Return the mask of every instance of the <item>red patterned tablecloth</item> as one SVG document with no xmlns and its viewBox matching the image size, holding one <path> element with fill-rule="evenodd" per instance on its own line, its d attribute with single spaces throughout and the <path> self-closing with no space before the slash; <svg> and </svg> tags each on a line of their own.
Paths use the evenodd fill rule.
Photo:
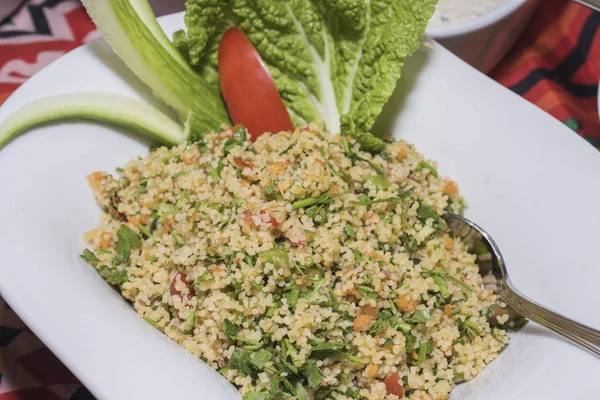
<svg viewBox="0 0 600 400">
<path fill-rule="evenodd" d="M 598 102 L 597 95 L 600 76 L 600 13 L 595 13 L 581 6 L 561 0 L 544 0 L 544 5 L 534 16 L 527 30 L 510 53 L 491 74 L 492 78 L 540 107 L 567 125 L 600 150 L 600 121 L 597 108 Z M 77 0 L 30 0 L 11 18 L 0 24 L 0 105 L 21 84 L 41 68 L 69 51 L 98 37 L 98 32 Z M 21 321 L 0 297 L 0 400 L 80 400 L 95 399 Z"/>
</svg>

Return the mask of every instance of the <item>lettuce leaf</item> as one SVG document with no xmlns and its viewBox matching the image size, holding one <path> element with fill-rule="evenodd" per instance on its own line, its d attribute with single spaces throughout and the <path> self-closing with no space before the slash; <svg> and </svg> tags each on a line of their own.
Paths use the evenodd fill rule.
<svg viewBox="0 0 600 400">
<path fill-rule="evenodd" d="M 383 142 L 368 133 L 394 89 L 406 58 L 418 48 L 427 23 L 435 7 L 437 0 L 188 0 L 185 18 L 187 32 L 176 32 L 174 44 L 206 80 L 216 85 L 216 56 L 219 40 L 224 31 L 232 26 L 240 27 L 260 53 L 272 76 L 296 125 L 312 122 L 321 124 L 330 132 L 351 135 L 373 151 L 382 148 Z"/>
</svg>

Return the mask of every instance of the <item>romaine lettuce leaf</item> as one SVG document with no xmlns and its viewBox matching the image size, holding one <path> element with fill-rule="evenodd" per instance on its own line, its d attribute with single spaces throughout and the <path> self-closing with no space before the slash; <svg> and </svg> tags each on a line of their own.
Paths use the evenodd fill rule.
<svg viewBox="0 0 600 400">
<path fill-rule="evenodd" d="M 234 25 L 240 27 L 258 50 L 274 79 L 296 125 L 310 122 L 319 123 L 332 133 L 350 134 L 376 151 L 384 144 L 368 133 L 394 89 L 406 58 L 417 49 L 427 23 L 435 8 L 436 0 L 188 0 L 185 20 L 188 34 L 181 31 L 174 36 L 175 45 L 206 79 L 217 85 L 219 80 L 209 80 L 216 73 L 216 55 L 219 39 L 225 30 Z"/>
</svg>

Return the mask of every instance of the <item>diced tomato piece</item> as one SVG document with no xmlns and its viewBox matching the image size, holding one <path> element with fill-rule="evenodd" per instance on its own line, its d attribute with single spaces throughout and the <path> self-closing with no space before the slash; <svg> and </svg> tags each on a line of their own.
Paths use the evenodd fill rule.
<svg viewBox="0 0 600 400">
<path fill-rule="evenodd" d="M 399 371 L 389 375 L 384 378 L 384 381 L 386 388 L 387 393 L 395 395 L 401 398 L 404 396 L 404 389 L 400 380 Z"/>
<path fill-rule="evenodd" d="M 277 89 L 274 81 L 262 60 L 258 52 L 240 29 L 233 27 L 226 31 L 219 44 L 218 55 L 218 64 L 219 78 L 223 96 L 233 123 L 242 125 L 250 132 L 253 141 L 259 136 L 268 132 L 293 131 L 293 124 L 286 107 Z"/>
<path fill-rule="evenodd" d="M 264 220 L 263 216 L 268 215 L 269 220 L 268 220 L 267 224 L 272 228 L 276 228 L 279 226 L 279 222 L 277 221 L 273 215 L 263 210 L 262 210 L 256 215 L 259 215 L 262 220 L 264 221 Z M 244 210 L 244 215 L 243 219 L 245 223 L 249 224 L 256 225 L 253 219 L 254 215 L 250 210 L 246 210 L 245 212 Z"/>
<path fill-rule="evenodd" d="M 253 168 L 254 166 L 255 165 L 251 162 L 247 162 L 242 159 L 242 157 L 235 157 L 234 159 L 234 163 L 237 167 L 241 169 L 248 168 Z"/>
<path fill-rule="evenodd" d="M 179 271 L 178 271 L 174 277 L 170 284 L 170 291 L 172 295 L 176 295 L 181 296 L 182 292 L 176 288 L 176 282 L 180 281 L 184 283 L 189 288 L 188 299 L 190 299 L 195 296 L 195 292 L 194 292 L 193 288 L 189 287 L 189 282 L 188 282 L 186 274 Z"/>
</svg>

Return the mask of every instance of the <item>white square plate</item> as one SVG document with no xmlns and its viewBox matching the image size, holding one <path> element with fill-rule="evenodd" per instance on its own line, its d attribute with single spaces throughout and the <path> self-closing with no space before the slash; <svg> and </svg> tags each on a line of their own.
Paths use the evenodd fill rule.
<svg viewBox="0 0 600 400">
<path fill-rule="evenodd" d="M 535 300 L 591 326 L 600 327 L 600 303 L 597 296 L 600 268 L 597 251 L 600 241 L 600 156 L 594 148 L 549 116 L 470 67 L 433 42 L 425 41 L 421 50 L 409 60 L 398 88 L 376 127 L 412 142 L 429 158 L 439 161 L 439 171 L 456 179 L 470 204 L 466 214 L 491 232 L 502 250 L 515 284 Z M 88 173 L 98 170 L 112 171 L 133 157 L 146 154 L 149 146 L 123 132 L 97 124 L 80 122 L 56 124 L 39 128 L 19 138 L 0 151 L 0 293 L 28 325 L 99 399 L 164 399 L 173 398 L 226 399 L 240 396 L 213 370 L 169 340 L 136 315 L 132 308 L 78 257 L 84 247 L 82 234 L 97 224 L 100 212 L 84 179 Z M 600 392 L 600 361 L 531 323 L 513 337 L 509 347 L 474 381 L 459 386 L 451 397 L 465 399 L 597 399 Z M 141 98 L 164 110 L 141 83 L 111 51 L 102 39 L 68 54 L 29 80 L 0 108 L 0 122 L 21 105 L 43 96 L 81 91 L 109 91 Z M 183 26 L 182 13 L 160 19 L 168 35 Z"/>
</svg>

